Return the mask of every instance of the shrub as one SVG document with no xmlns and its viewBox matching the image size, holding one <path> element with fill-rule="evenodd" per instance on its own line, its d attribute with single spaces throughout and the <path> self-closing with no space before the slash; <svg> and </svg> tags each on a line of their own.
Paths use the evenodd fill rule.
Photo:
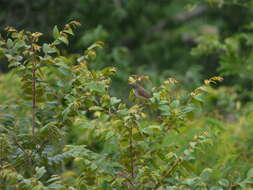
<svg viewBox="0 0 253 190">
<path fill-rule="evenodd" d="M 108 67 L 98 70 L 90 70 L 90 65 L 96 57 L 96 50 L 103 47 L 104 43 L 99 41 L 91 45 L 80 55 L 70 56 L 64 55 L 63 44 L 69 45 L 69 38 L 73 33 L 73 28 L 81 24 L 73 20 L 60 31 L 56 26 L 53 30 L 54 42 L 40 45 L 39 40 L 42 33 L 36 32 L 18 31 L 11 27 L 7 27 L 7 41 L 1 36 L 0 45 L 0 51 L 8 60 L 13 70 L 19 77 L 22 93 L 12 102 L 8 102 L 1 105 L 0 144 L 1 155 L 0 160 L 0 187 L 6 189 L 99 189 L 220 189 L 245 187 L 252 182 L 252 169 L 248 173 L 245 181 L 231 182 L 225 179 L 213 183 L 209 181 L 213 169 L 206 168 L 199 174 L 192 172 L 189 166 L 196 158 L 196 153 L 203 145 L 211 142 L 212 134 L 206 130 L 193 135 L 192 139 L 184 139 L 186 130 L 196 116 L 200 116 L 205 94 L 210 90 L 211 84 L 223 79 L 219 77 L 213 77 L 205 81 L 203 85 L 189 93 L 180 88 L 177 80 L 170 78 L 166 80 L 158 87 L 151 89 L 152 95 L 149 99 L 143 100 L 130 93 L 130 105 L 110 95 L 110 86 L 113 76 L 116 72 L 116 68 Z M 144 76 L 133 75 L 129 77 L 129 83 L 140 83 L 149 79 Z"/>
</svg>

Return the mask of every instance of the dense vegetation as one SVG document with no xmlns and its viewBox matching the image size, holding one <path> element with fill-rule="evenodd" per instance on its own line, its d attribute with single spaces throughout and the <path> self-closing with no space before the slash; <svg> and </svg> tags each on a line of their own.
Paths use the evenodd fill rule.
<svg viewBox="0 0 253 190">
<path fill-rule="evenodd" d="M 1 69 L 9 72 L 0 76 L 0 189 L 43 190 L 51 189 L 110 190 L 146 190 L 150 189 L 165 190 L 242 190 L 253 189 L 253 153 L 252 144 L 253 140 L 252 79 L 252 48 L 253 42 L 251 21 L 253 2 L 245 1 L 208 0 L 202 1 L 153 1 L 115 0 L 109 2 L 96 0 L 76 1 L 76 5 L 66 0 L 61 1 L 64 6 L 57 6 L 58 1 L 32 1 L 28 3 L 14 0 L 0 3 L 8 7 L 0 17 L 0 22 L 16 25 L 16 28 L 8 26 L 1 31 L 0 42 Z M 133 84 L 139 84 L 145 87 L 149 94 L 147 98 L 139 96 Z M 37 8 L 42 8 L 40 14 L 28 20 Z M 20 12 L 24 8 L 26 17 L 19 23 Z M 64 25 L 65 21 L 74 18 L 83 22 L 72 21 Z M 14 17 L 9 16 L 9 9 L 13 10 Z"/>
<path fill-rule="evenodd" d="M 125 84 L 129 75 L 134 74 L 149 75 L 153 83 L 157 85 L 170 76 L 181 80 L 183 84 L 191 89 L 201 84 L 201 81 L 214 75 L 220 75 L 220 70 L 234 57 L 220 58 L 219 55 L 225 51 L 217 47 L 218 43 L 229 43 L 231 47 L 234 45 L 230 43 L 237 43 L 238 47 L 243 50 L 247 50 L 244 54 L 248 54 L 248 60 L 251 52 L 246 41 L 251 39 L 249 34 L 252 30 L 251 22 L 253 13 L 251 0 L 237 0 L 233 1 L 227 0 L 159 0 L 155 1 L 145 0 L 109 0 L 105 1 L 97 0 L 76 0 L 74 4 L 68 0 L 41 0 L 35 1 L 5 0 L 1 2 L 1 7 L 7 7 L 2 12 L 0 16 L 0 24 L 3 26 L 9 25 L 19 29 L 26 29 L 33 32 L 39 31 L 44 34 L 42 41 L 51 38 L 51 30 L 56 24 L 62 27 L 68 22 L 72 20 L 77 20 L 83 24 L 78 31 L 69 49 L 73 53 L 79 52 L 87 47 L 92 43 L 96 41 L 102 41 L 106 43 L 106 47 L 104 51 L 100 52 L 97 59 L 93 64 L 94 68 L 102 68 L 105 66 L 114 66 L 118 68 L 118 72 L 113 83 L 114 90 L 118 93 L 121 91 L 116 87 Z M 227 71 L 227 79 L 223 84 L 236 85 L 243 85 L 244 89 L 237 88 L 236 90 L 244 94 L 246 89 L 250 88 L 251 78 L 251 68 L 242 73 L 236 66 L 242 62 L 239 58 L 236 64 Z M 191 56 L 191 50 L 201 42 L 202 53 L 192 52 L 196 56 Z M 235 76 L 236 72 L 244 76 L 238 81 Z M 248 37 L 242 37 L 245 33 L 249 35 Z M 215 44 L 210 42 L 216 40 Z M 239 69 L 246 69 L 244 66 Z M 234 72 L 230 72 L 233 67 Z M 120 97 L 126 93 L 121 93 Z M 218 72 L 216 68 L 220 68 Z M 208 45 L 212 47 L 205 47 Z"/>
</svg>

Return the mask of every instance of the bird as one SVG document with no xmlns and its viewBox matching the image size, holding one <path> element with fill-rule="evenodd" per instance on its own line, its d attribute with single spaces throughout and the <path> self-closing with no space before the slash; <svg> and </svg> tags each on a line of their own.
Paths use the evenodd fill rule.
<svg viewBox="0 0 253 190">
<path fill-rule="evenodd" d="M 151 96 L 149 92 L 142 87 L 139 83 L 135 82 L 136 83 L 129 83 L 130 86 L 133 87 L 134 92 L 135 96 L 139 98 L 144 100 L 148 100 Z"/>
</svg>

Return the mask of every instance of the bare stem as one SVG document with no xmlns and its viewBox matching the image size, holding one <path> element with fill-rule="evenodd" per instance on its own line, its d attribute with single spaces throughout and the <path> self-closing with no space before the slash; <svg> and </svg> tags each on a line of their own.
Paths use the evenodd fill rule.
<svg viewBox="0 0 253 190">
<path fill-rule="evenodd" d="M 154 189 L 158 189 L 162 184 L 166 178 L 169 178 L 176 167 L 180 164 L 182 160 L 180 158 L 178 159 L 172 164 L 170 168 L 162 177 L 162 178 L 159 183 L 157 183 Z"/>
<path fill-rule="evenodd" d="M 35 130 L 36 124 L 35 120 L 36 108 L 36 59 L 34 54 L 33 58 L 32 67 L 32 134 L 34 139 L 35 137 Z"/>
<path fill-rule="evenodd" d="M 134 178 L 134 160 L 133 156 L 134 158 L 133 151 L 133 136 L 132 131 L 133 129 L 132 124 L 129 131 L 130 145 L 130 160 L 131 158 L 130 162 L 131 166 L 130 165 L 131 169 L 131 177 L 133 181 Z"/>
</svg>

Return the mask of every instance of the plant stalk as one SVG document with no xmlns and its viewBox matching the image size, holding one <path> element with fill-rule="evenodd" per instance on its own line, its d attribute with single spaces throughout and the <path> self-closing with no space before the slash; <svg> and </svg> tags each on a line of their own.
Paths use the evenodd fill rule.
<svg viewBox="0 0 253 190">
<path fill-rule="evenodd" d="M 33 55 L 32 70 L 32 134 L 34 139 L 35 137 L 35 132 L 36 124 L 35 120 L 36 110 L 36 60 L 35 55 Z"/>
<path fill-rule="evenodd" d="M 134 160 L 133 156 L 134 158 L 133 151 L 133 135 L 132 131 L 133 129 L 132 125 L 131 125 L 129 133 L 130 141 L 130 160 L 131 158 L 130 162 L 131 166 L 130 165 L 131 169 L 131 179 L 134 180 Z"/>
<path fill-rule="evenodd" d="M 175 168 L 180 164 L 182 160 L 180 158 L 178 159 L 172 164 L 170 168 L 162 177 L 162 178 L 159 183 L 157 183 L 154 189 L 158 189 L 162 184 L 165 179 L 170 177 Z"/>
</svg>

